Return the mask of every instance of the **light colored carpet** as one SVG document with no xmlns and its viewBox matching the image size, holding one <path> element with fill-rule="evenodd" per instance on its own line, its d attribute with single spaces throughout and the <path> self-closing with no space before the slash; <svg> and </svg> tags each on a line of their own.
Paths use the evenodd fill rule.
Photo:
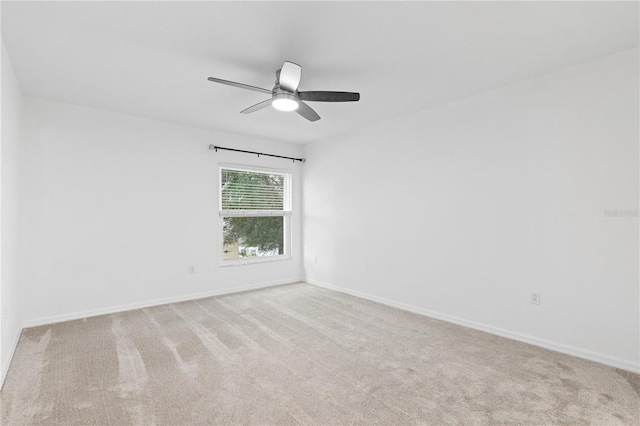
<svg viewBox="0 0 640 426">
<path fill-rule="evenodd" d="M 594 363 L 304 284 L 295 284 L 145 309 L 28 329 L 23 332 L 1 396 L 3 425 L 35 424 L 90 425 L 161 424 L 165 425 L 234 424 L 277 425 L 300 424 L 318 425 L 489 424 L 602 424 L 640 424 L 639 376 Z"/>
</svg>

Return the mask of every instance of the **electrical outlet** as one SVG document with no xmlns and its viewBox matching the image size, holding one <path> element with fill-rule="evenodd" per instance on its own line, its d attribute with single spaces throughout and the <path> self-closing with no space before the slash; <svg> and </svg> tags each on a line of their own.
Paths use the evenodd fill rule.
<svg viewBox="0 0 640 426">
<path fill-rule="evenodd" d="M 188 273 L 190 274 L 194 274 L 195 272 L 195 266 L 191 265 L 190 265 L 188 269 Z"/>
<path fill-rule="evenodd" d="M 536 305 L 540 305 L 540 292 L 531 292 L 530 297 L 530 303 Z"/>
</svg>

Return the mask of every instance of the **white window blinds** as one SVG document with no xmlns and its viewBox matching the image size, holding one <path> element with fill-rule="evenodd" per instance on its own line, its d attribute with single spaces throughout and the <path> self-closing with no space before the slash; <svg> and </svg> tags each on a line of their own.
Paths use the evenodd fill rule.
<svg viewBox="0 0 640 426">
<path fill-rule="evenodd" d="M 226 167 L 221 167 L 220 172 L 221 189 L 220 194 L 220 216 L 273 216 L 290 215 L 292 208 L 292 181 L 290 173 L 260 171 Z"/>
</svg>

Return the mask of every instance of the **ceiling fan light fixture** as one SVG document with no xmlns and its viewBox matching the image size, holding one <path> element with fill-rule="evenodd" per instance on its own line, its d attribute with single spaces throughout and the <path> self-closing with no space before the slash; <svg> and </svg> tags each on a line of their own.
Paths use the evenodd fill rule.
<svg viewBox="0 0 640 426">
<path fill-rule="evenodd" d="M 239 112 L 243 114 L 249 114 L 271 106 L 277 110 L 290 112 L 295 111 L 305 119 L 311 122 L 319 121 L 320 117 L 306 102 L 348 102 L 359 101 L 361 94 L 354 92 L 316 91 L 298 91 L 301 73 L 301 66 L 286 60 L 281 69 L 277 70 L 275 83 L 272 90 L 217 78 L 209 77 L 208 81 L 267 94 L 272 96 Z"/>
<path fill-rule="evenodd" d="M 276 109 L 282 111 L 295 111 L 299 105 L 297 99 L 292 95 L 279 95 L 274 97 L 272 101 L 272 106 Z"/>
</svg>

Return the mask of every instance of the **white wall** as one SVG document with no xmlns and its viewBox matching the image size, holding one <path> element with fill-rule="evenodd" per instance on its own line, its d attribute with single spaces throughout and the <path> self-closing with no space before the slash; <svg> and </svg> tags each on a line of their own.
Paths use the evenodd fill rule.
<svg viewBox="0 0 640 426">
<path fill-rule="evenodd" d="M 373 128 L 307 146 L 304 187 L 304 263 L 307 280 L 468 325 L 637 371 L 639 358 L 638 218 L 606 218 L 604 209 L 638 209 L 638 99 L 638 50 L 635 49 L 382 123 Z M 541 306 L 529 304 L 530 291 L 541 291 Z"/>
<path fill-rule="evenodd" d="M 1 325 L 0 334 L 0 384 L 3 383 L 20 330 L 20 321 L 18 305 L 18 246 L 19 166 L 20 126 L 22 96 L 10 60 L 3 42 L 1 52 L 1 111 L 0 182 L 0 202 L 1 206 L 0 213 L 0 321 Z"/>
<path fill-rule="evenodd" d="M 23 113 L 24 173 L 24 245 L 21 258 L 23 294 L 21 306 L 24 324 L 31 325 L 171 300 L 303 279 L 301 263 L 300 163 L 236 153 L 209 151 L 210 144 L 298 157 L 302 154 L 301 146 L 266 141 L 25 97 Z M 218 166 L 219 162 L 227 162 L 293 170 L 296 187 L 293 222 L 294 239 L 291 260 L 243 266 L 219 267 Z M 188 265 L 195 265 L 195 275 L 188 274 Z"/>
</svg>

